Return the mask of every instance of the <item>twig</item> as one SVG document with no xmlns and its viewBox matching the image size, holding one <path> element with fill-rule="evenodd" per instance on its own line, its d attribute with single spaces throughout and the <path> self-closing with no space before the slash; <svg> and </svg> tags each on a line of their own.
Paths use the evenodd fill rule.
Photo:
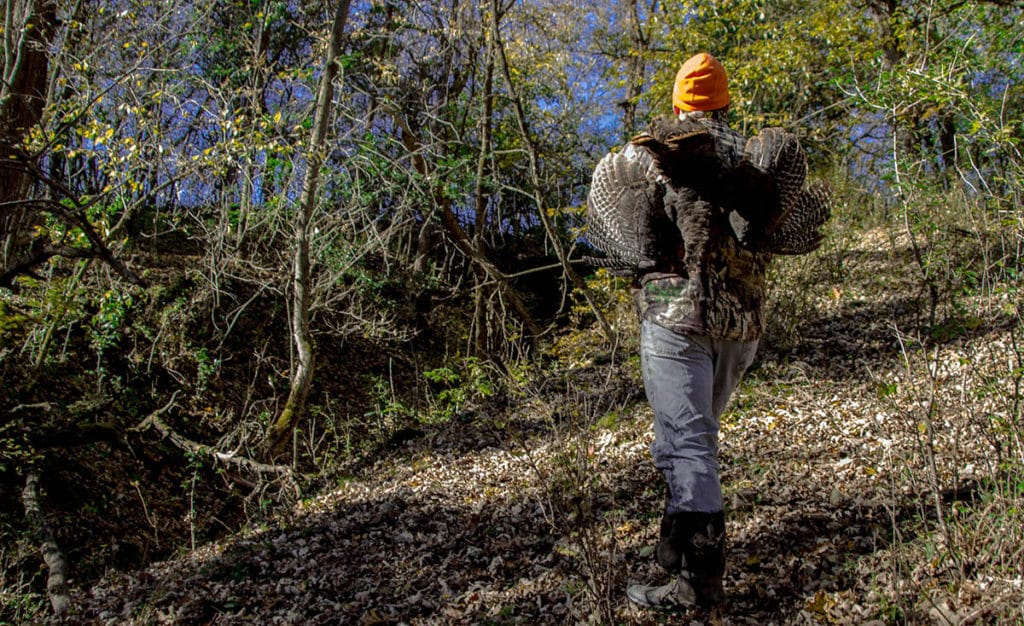
<svg viewBox="0 0 1024 626">
<path fill-rule="evenodd" d="M 48 411 L 54 408 L 52 403 L 46 402 L 39 402 L 41 403 L 25 404 L 20 404 L 10 409 L 8 413 L 14 413 L 23 410 L 37 410 Z"/>
</svg>

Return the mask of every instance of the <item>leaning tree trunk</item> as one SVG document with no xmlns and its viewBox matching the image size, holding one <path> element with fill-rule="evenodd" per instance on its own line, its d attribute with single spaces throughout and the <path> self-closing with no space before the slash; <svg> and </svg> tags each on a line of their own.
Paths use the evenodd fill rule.
<svg viewBox="0 0 1024 626">
<path fill-rule="evenodd" d="M 564 274 L 584 298 L 590 307 L 607 340 L 614 345 L 618 340 L 616 333 L 598 306 L 584 280 L 572 267 L 567 254 L 547 214 L 544 204 L 538 163 L 539 159 L 536 146 L 530 134 L 522 101 L 513 79 L 499 28 L 500 13 L 498 0 L 492 0 L 491 25 L 496 54 L 501 67 L 522 139 L 527 149 L 530 176 L 532 181 L 534 199 L 537 207 L 538 215 L 547 236 L 563 268 Z"/>
<path fill-rule="evenodd" d="M 292 376 L 289 396 L 283 409 L 272 425 L 266 440 L 268 451 L 273 455 L 278 455 L 284 450 L 305 407 L 314 371 L 315 355 L 309 317 L 311 281 L 310 268 L 310 224 L 316 200 L 320 166 L 324 159 L 328 126 L 332 111 L 333 93 L 333 81 L 337 73 L 336 63 L 349 10 L 350 0 L 342 0 L 338 5 L 334 19 L 320 84 L 315 114 L 315 120 L 307 157 L 307 167 L 294 225 L 295 253 L 293 264 L 293 289 L 291 321 L 291 331 L 296 350 L 297 362 Z"/>
</svg>

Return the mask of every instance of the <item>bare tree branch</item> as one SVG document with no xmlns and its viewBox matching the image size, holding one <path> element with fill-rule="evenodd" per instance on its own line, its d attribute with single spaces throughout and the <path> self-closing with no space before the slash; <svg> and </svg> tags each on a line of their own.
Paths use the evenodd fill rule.
<svg viewBox="0 0 1024 626">
<path fill-rule="evenodd" d="M 596 305 L 585 283 L 576 271 L 572 268 L 562 243 L 555 232 L 546 211 L 541 191 L 540 177 L 538 171 L 538 158 L 536 146 L 529 132 L 522 101 L 512 77 L 499 26 L 499 8 L 497 0 L 493 0 L 492 21 L 492 29 L 497 56 L 500 61 L 503 74 L 516 115 L 518 126 L 529 157 L 529 170 L 533 187 L 533 197 L 540 220 L 562 266 L 564 274 L 581 293 L 593 312 L 607 339 L 614 344 L 617 340 L 614 330 Z"/>
<path fill-rule="evenodd" d="M 291 468 L 287 466 L 261 463 L 234 453 L 227 453 L 219 451 L 208 445 L 197 442 L 178 433 L 159 417 L 176 405 L 176 398 L 177 392 L 175 392 L 168 403 L 163 407 L 153 412 L 130 431 L 137 432 L 142 432 L 150 428 L 154 429 L 171 442 L 174 446 L 183 451 L 200 456 L 209 458 L 226 465 L 231 465 L 260 474 L 275 474 L 290 479 L 294 476 Z"/>
</svg>

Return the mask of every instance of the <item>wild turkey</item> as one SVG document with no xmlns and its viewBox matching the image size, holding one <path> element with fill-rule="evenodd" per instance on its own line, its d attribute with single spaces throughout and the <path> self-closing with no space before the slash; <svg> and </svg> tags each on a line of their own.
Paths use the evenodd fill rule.
<svg viewBox="0 0 1024 626">
<path fill-rule="evenodd" d="M 816 182 L 805 185 L 807 166 L 805 154 L 797 136 L 780 128 L 769 127 L 747 141 L 744 161 L 731 173 L 736 179 L 735 188 L 744 190 L 744 199 L 735 203 L 735 210 L 730 216 L 730 222 L 740 242 L 750 249 L 778 254 L 806 254 L 819 247 L 823 237 L 821 230 L 831 215 L 831 194 L 827 184 Z M 775 193 L 768 193 L 762 174 L 767 174 Z"/>
<path fill-rule="evenodd" d="M 624 151 L 608 153 L 595 167 L 588 196 L 587 213 L 587 238 L 593 246 L 607 256 L 585 258 L 593 264 L 605 267 L 613 274 L 628 275 L 653 269 L 657 255 L 657 240 L 651 222 L 664 214 L 662 200 L 664 192 L 663 184 L 649 174 L 654 163 L 650 153 L 632 149 L 631 144 Z"/>
<path fill-rule="evenodd" d="M 685 251 L 694 252 L 686 241 L 705 240 L 714 213 L 728 212 L 728 221 L 741 244 L 751 250 L 779 254 L 802 254 L 816 249 L 821 241 L 821 228 L 830 215 L 828 189 L 822 184 L 805 185 L 806 158 L 796 136 L 779 128 L 768 128 L 746 142 L 743 158 L 737 163 L 729 163 L 729 151 L 721 143 L 735 141 L 735 134 L 717 136 L 706 124 L 690 119 L 657 118 L 647 132 L 633 139 L 623 151 L 606 155 L 595 168 L 587 206 L 588 240 L 607 256 L 588 260 L 617 274 L 628 275 L 652 270 L 659 265 L 659 252 L 671 264 L 673 255 L 681 244 Z M 688 266 L 699 259 L 689 259 Z"/>
<path fill-rule="evenodd" d="M 660 117 L 654 119 L 650 124 L 647 132 L 632 139 L 632 144 L 646 149 L 651 152 L 658 172 L 665 177 L 673 188 L 687 187 L 693 189 L 703 188 L 723 174 L 726 167 L 717 151 L 716 140 L 709 127 L 695 120 Z"/>
<path fill-rule="evenodd" d="M 599 258 L 585 257 L 589 262 L 608 269 L 612 274 L 631 275 L 654 269 L 661 255 L 670 256 L 680 243 L 680 231 L 670 218 L 665 205 L 666 191 L 704 187 L 709 177 L 721 176 L 723 166 L 715 151 L 715 139 L 705 126 L 695 121 L 666 122 L 659 119 L 652 123 L 648 132 L 636 137 L 620 152 L 609 153 L 595 166 L 587 204 L 587 237 L 591 244 L 607 256 Z"/>
</svg>

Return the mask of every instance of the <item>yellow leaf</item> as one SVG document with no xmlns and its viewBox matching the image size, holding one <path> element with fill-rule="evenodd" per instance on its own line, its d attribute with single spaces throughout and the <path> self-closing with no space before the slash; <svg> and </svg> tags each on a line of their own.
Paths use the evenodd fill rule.
<svg viewBox="0 0 1024 626">
<path fill-rule="evenodd" d="M 819 590 L 813 599 L 806 604 L 806 610 L 813 613 L 819 614 L 825 614 L 830 607 L 834 604 L 829 598 L 827 593 L 821 590 Z"/>
</svg>

